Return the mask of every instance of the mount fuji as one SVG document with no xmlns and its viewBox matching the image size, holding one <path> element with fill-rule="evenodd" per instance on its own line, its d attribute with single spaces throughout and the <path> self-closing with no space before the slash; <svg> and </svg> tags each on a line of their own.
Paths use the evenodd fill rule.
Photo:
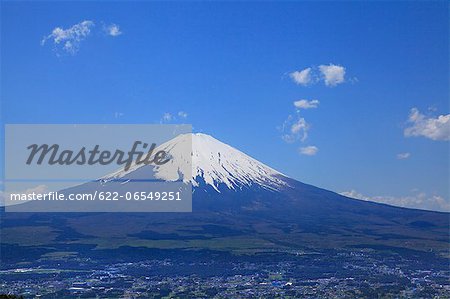
<svg viewBox="0 0 450 299">
<path fill-rule="evenodd" d="M 214 225 L 217 229 L 213 236 L 219 238 L 229 237 L 226 232 L 232 232 L 236 236 L 258 240 L 263 243 L 269 242 L 274 247 L 280 246 L 295 247 L 311 244 L 315 246 L 336 246 L 385 245 L 427 250 L 441 250 L 447 246 L 443 240 L 447 240 L 449 218 L 447 213 L 408 209 L 350 198 L 293 179 L 238 150 L 206 134 L 185 134 L 177 137 L 159 146 L 158 150 L 164 150 L 171 156 L 171 162 L 160 166 L 134 165 L 127 171 L 120 170 L 100 178 L 99 183 L 106 184 L 112 180 L 119 179 L 125 182 L 135 179 L 145 179 L 151 177 L 166 181 L 183 181 L 193 185 L 193 200 L 192 213 L 155 213 L 148 222 L 172 224 L 170 232 L 182 238 L 186 234 L 183 225 L 209 235 L 204 225 Z M 133 217 L 128 215 L 119 215 L 120 218 Z M 186 145 L 190 150 L 186 152 Z M 227 245 L 233 247 L 232 242 Z"/>
<path fill-rule="evenodd" d="M 208 193 L 213 197 L 231 197 L 238 198 L 244 193 L 253 193 L 253 196 L 258 197 L 258 192 L 266 193 L 272 197 L 291 197 L 295 202 L 305 199 L 305 207 L 317 204 L 321 205 L 333 198 L 333 205 L 342 206 L 350 205 L 350 211 L 355 205 L 361 208 L 381 209 L 385 208 L 389 211 L 401 211 L 410 210 L 377 203 L 351 199 L 332 192 L 301 183 L 270 167 L 227 144 L 220 141 L 209 135 L 200 133 L 191 134 L 182 134 L 159 146 L 155 151 L 164 150 L 171 158 L 170 163 L 155 167 L 141 164 L 134 164 L 127 172 L 121 169 L 99 179 L 104 183 L 118 179 L 125 181 L 136 179 L 146 179 L 150 177 L 165 181 L 174 181 L 181 180 L 187 183 L 191 183 L 198 201 L 201 193 Z M 321 195 L 321 199 L 313 200 L 317 195 Z M 321 210 L 326 209 L 328 206 L 322 206 Z M 188 146 L 189 152 L 185 151 Z"/>
<path fill-rule="evenodd" d="M 159 146 L 171 156 L 171 162 L 160 166 L 134 165 L 127 171 L 119 170 L 81 187 L 75 187 L 72 191 L 108 184 L 111 180 L 120 179 L 126 185 L 129 180 L 153 177 L 164 181 L 181 181 L 193 184 L 192 213 L 55 213 L 50 216 L 30 214 L 29 223 L 50 223 L 61 234 L 56 240 L 64 243 L 66 239 L 77 244 L 92 244 L 98 248 L 142 247 L 164 249 L 208 249 L 233 251 L 287 250 L 303 248 L 318 248 L 379 247 L 408 249 L 447 254 L 449 217 L 448 213 L 409 209 L 354 199 L 295 180 L 228 145 L 208 135 L 202 134 L 188 134 L 179 136 Z M 6 213 L 2 220 L 3 224 L 14 226 L 15 215 Z M 187 152 L 179 149 L 186 145 L 191 149 Z M 21 215 L 21 223 L 28 223 Z"/>
</svg>

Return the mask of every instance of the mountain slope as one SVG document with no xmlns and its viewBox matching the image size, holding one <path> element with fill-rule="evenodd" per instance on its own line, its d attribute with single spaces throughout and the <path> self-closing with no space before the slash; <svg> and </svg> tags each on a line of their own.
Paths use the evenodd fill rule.
<svg viewBox="0 0 450 299">
<path fill-rule="evenodd" d="M 154 168 L 150 166 L 134 166 L 128 172 L 118 171 L 101 179 L 105 182 L 117 178 L 127 180 L 148 178 L 151 172 L 157 178 L 171 181 L 180 180 L 193 183 L 193 212 L 186 214 L 168 213 L 152 215 L 150 223 L 165 223 L 171 227 L 170 232 L 181 236 L 185 235 L 184 226 L 206 234 L 205 225 L 214 225 L 225 233 L 215 233 L 216 237 L 226 238 L 229 231 L 233 231 L 235 235 L 251 239 L 260 238 L 273 244 L 294 247 L 310 244 L 317 246 L 352 246 L 358 244 L 396 245 L 400 247 L 441 250 L 446 247 L 449 217 L 447 213 L 442 213 L 401 208 L 349 198 L 333 192 L 302 183 L 286 176 L 243 153 L 205 134 L 180 135 L 162 145 L 158 149 L 163 149 L 171 155 L 173 163 Z M 192 166 L 186 161 L 186 144 L 192 159 Z M 133 216 L 118 215 L 132 222 Z"/>
<path fill-rule="evenodd" d="M 124 247 L 141 247 L 165 249 L 205 249 L 252 252 L 264 250 L 289 250 L 307 248 L 349 248 L 353 247 L 374 248 L 395 248 L 437 252 L 444 255 L 448 253 L 448 236 L 449 214 L 437 212 L 408 209 L 348 198 L 333 192 L 299 182 L 284 175 L 241 152 L 207 135 L 196 134 L 180 136 L 160 146 L 171 154 L 175 163 L 155 168 L 148 166 L 134 166 L 127 172 L 119 171 L 71 190 L 84 190 L 106 184 L 111 180 L 119 178 L 126 182 L 133 179 L 146 179 L 152 176 L 163 180 L 191 182 L 193 186 L 193 213 L 69 213 L 16 215 L 7 213 L 1 220 L 3 225 L 11 227 L 22 226 L 26 227 L 48 225 L 56 237 L 48 242 L 49 234 L 34 235 L 34 242 L 41 245 L 64 244 L 69 239 L 72 245 L 114 249 Z M 16 244 L 17 230 L 6 231 L 5 239 Z M 188 153 L 177 148 L 181 146 L 192 146 Z M 192 165 L 187 162 L 189 153 L 192 157 Z"/>
</svg>

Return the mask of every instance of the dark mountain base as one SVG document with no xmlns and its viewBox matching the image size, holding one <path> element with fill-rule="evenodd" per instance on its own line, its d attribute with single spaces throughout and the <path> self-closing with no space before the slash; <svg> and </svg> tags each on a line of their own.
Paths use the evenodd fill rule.
<svg viewBox="0 0 450 299">
<path fill-rule="evenodd" d="M 209 186 L 201 186 L 194 191 L 194 213 L 10 213 L 1 212 L 1 266 L 0 293 L 21 294 L 31 298 L 37 293 L 49 298 L 72 297 L 125 297 L 160 298 L 166 296 L 192 298 L 273 298 L 277 296 L 284 298 L 321 298 L 390 297 L 448 298 L 449 278 L 448 240 L 449 214 L 398 208 L 346 198 L 334 193 L 294 181 L 289 181 L 290 186 L 281 192 L 275 192 L 256 187 L 236 191 L 223 189 L 219 194 Z"/>
</svg>

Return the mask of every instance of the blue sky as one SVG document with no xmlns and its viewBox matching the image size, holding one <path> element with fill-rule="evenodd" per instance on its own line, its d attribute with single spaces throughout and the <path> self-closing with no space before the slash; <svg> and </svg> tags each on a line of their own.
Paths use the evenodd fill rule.
<svg viewBox="0 0 450 299">
<path fill-rule="evenodd" d="M 164 121 L 191 123 L 195 131 L 210 134 L 284 173 L 303 182 L 365 199 L 413 207 L 444 210 L 449 208 L 449 163 L 448 16 L 448 2 L 318 2 L 255 3 L 177 2 L 164 3 L 140 2 L 96 2 L 61 3 L 1 2 L 1 81 L 2 123 L 157 123 Z M 296 83 L 292 74 L 309 68 L 309 76 L 298 77 Z M 306 139 L 302 127 L 291 128 L 301 120 L 307 129 Z M 299 107 L 316 106 L 308 109 L 295 108 L 294 101 Z M 286 134 L 294 142 L 286 142 Z M 88 27 L 89 32 L 79 33 Z"/>
</svg>

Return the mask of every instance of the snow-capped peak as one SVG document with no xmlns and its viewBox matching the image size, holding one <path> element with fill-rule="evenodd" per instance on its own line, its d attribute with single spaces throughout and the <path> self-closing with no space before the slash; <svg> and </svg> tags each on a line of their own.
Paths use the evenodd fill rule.
<svg viewBox="0 0 450 299">
<path fill-rule="evenodd" d="M 287 184 L 279 178 L 284 175 L 230 146 L 206 134 L 197 133 L 195 134 L 182 134 L 167 142 L 159 146 L 156 150 L 164 150 L 170 155 L 171 159 L 168 163 L 155 167 L 155 177 L 161 179 L 171 181 L 182 180 L 186 182 L 191 182 L 194 186 L 198 186 L 201 179 L 207 184 L 211 186 L 220 193 L 219 186 L 223 184 L 230 189 L 239 189 L 247 186 L 258 185 L 264 188 L 275 190 Z M 146 167 L 142 165 L 134 165 L 127 172 L 119 171 L 104 178 L 119 178 L 141 167 Z"/>
</svg>

